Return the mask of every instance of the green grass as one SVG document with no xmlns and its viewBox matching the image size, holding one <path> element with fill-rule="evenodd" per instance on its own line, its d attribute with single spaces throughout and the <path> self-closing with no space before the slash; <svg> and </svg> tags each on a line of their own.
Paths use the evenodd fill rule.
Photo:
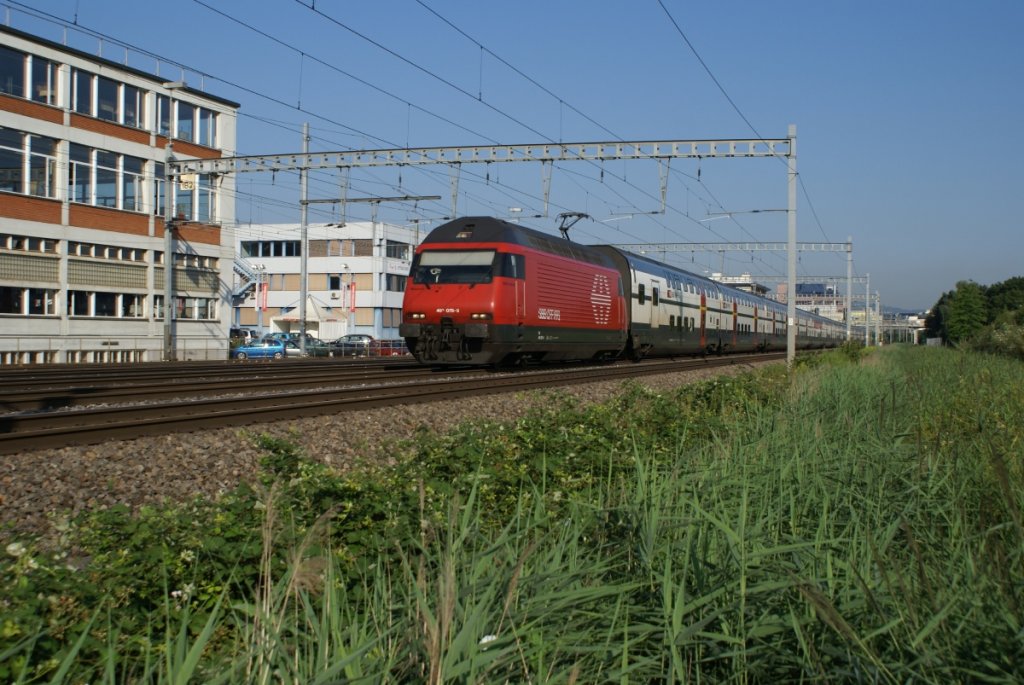
<svg viewBox="0 0 1024 685">
<path fill-rule="evenodd" d="M 1024 670 L 1024 448 L 1024 368 L 1018 362 L 940 349 L 891 348 L 863 357 L 845 351 L 799 366 L 792 379 L 778 368 L 658 394 L 631 384 L 612 402 L 579 410 L 557 397 L 517 423 L 466 426 L 446 436 L 421 434 L 395 468 L 336 476 L 280 441 L 267 440 L 264 487 L 232 493 L 220 502 L 148 510 L 135 517 L 118 510 L 97 513 L 69 531 L 67 545 L 91 561 L 75 572 L 32 546 L 0 563 L 0 680 L 12 682 L 503 683 L 1018 682 Z"/>
</svg>

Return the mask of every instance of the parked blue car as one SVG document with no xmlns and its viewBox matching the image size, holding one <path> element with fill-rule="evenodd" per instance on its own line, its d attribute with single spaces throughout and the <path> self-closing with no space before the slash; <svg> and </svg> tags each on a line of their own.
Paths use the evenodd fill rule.
<svg viewBox="0 0 1024 685">
<path fill-rule="evenodd" d="M 287 355 L 286 341 L 269 338 L 265 338 L 245 345 L 239 346 L 231 350 L 231 358 L 240 360 L 265 358 L 280 359 Z"/>
</svg>

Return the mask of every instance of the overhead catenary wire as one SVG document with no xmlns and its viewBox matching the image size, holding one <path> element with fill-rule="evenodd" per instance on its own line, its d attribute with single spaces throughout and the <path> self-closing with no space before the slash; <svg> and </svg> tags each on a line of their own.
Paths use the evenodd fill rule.
<svg viewBox="0 0 1024 685">
<path fill-rule="evenodd" d="M 280 98 L 267 96 L 265 91 L 262 92 L 252 88 L 248 88 L 238 83 L 195 69 L 191 67 L 160 56 L 136 46 L 119 41 L 106 36 L 100 32 L 96 32 L 79 25 L 75 29 L 88 32 L 98 38 L 107 40 L 115 43 L 122 44 L 129 48 L 142 54 L 146 54 L 169 64 L 172 64 L 182 69 L 188 70 L 197 74 L 204 78 L 208 78 L 222 82 L 241 91 L 255 95 L 279 106 L 283 106 L 293 110 L 311 114 L 316 118 L 330 125 L 334 125 L 340 129 L 344 130 L 346 135 L 356 135 L 375 140 L 392 147 L 399 147 L 401 146 L 366 131 L 360 130 L 347 124 L 308 110 L 302 108 L 300 94 L 300 102 L 297 106 L 287 102 Z M 621 139 L 606 127 L 598 123 L 561 97 L 556 94 L 525 74 L 525 72 L 514 67 L 509 62 L 481 44 L 477 43 L 483 51 L 497 59 L 523 77 L 528 79 L 536 86 L 542 89 L 552 97 L 559 102 L 560 107 L 563 106 L 579 114 L 604 130 L 617 139 Z M 502 192 L 510 193 L 514 193 L 523 197 L 529 197 L 522 190 L 500 182 L 496 183 L 489 178 L 485 180 L 492 188 L 497 187 L 501 188 Z M 386 89 L 381 89 L 383 93 L 387 94 L 391 97 L 405 103 L 408 108 L 418 111 L 423 111 L 429 115 L 435 116 L 435 113 L 430 112 L 423 108 L 416 105 L 396 94 L 391 92 Z M 650 193 L 645 191 L 634 184 L 615 174 L 609 173 L 609 176 L 623 182 L 628 186 L 643 193 L 643 195 L 653 200 L 657 199 Z M 633 200 L 615 190 L 618 197 L 628 204 L 637 209 L 637 214 L 644 214 Z M 674 206 L 669 205 L 668 209 L 679 214 L 689 220 L 695 222 L 695 219 L 686 212 L 678 210 Z M 713 198 L 716 206 L 721 207 L 721 202 L 714 198 L 714 195 L 703 181 L 700 185 L 706 193 Z M 303 61 L 307 58 L 311 60 L 316 59 L 305 51 L 298 50 L 296 54 L 299 54 Z M 659 224 L 664 229 L 675 232 L 679 229 L 668 227 L 655 218 L 655 223 Z M 447 123 L 451 125 L 459 126 L 458 123 L 446 118 L 441 118 Z M 267 123 L 273 122 L 268 118 L 262 118 L 254 115 L 253 119 L 265 121 Z M 560 167 L 560 173 L 570 173 L 567 169 Z M 483 93 L 483 88 L 482 84 L 480 90 L 477 97 L 482 97 Z M 326 67 L 335 68 L 328 63 L 321 61 Z M 422 2 L 420 4 L 426 9 L 433 11 Z M 475 201 L 485 202 L 483 198 L 476 198 Z M 270 39 L 275 40 L 271 35 L 263 33 Z M 538 196 L 532 195 L 533 199 L 539 201 Z M 676 169 L 672 169 L 673 174 L 679 173 Z M 375 87 L 374 85 L 364 81 L 370 87 Z M 205 3 L 198 3 L 206 7 L 210 7 Z M 309 7 L 303 3 L 298 3 L 305 7 Z M 567 209 L 558 204 L 558 208 Z M 406 136 L 408 144 L 408 129 Z M 518 200 L 515 204 L 522 204 Z M 345 75 L 351 77 L 350 73 Z M 513 120 L 518 121 L 514 116 Z M 580 178 L 587 178 L 581 175 Z M 242 114 L 242 116 L 247 116 L 247 114 Z"/>
</svg>

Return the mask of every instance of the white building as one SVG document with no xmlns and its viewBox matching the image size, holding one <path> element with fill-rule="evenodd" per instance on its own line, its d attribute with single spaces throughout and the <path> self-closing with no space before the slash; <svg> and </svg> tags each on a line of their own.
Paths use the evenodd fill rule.
<svg viewBox="0 0 1024 685">
<path fill-rule="evenodd" d="M 201 176 L 173 188 L 173 260 L 165 259 L 166 150 L 169 139 L 178 159 L 234 156 L 238 104 L 8 27 L 0 26 L 0 364 L 59 362 L 99 362 L 226 358 L 234 244 L 220 226 L 234 223 L 234 178 Z M 172 298 L 173 324 L 164 327 L 164 301 Z M 168 293 L 163 269 L 169 260 L 173 265 L 172 292 Z"/>
<path fill-rule="evenodd" d="M 419 230 L 380 223 L 358 222 L 343 224 L 310 224 L 307 228 L 308 252 L 306 259 L 307 284 L 306 331 L 324 342 L 349 333 L 366 333 L 379 340 L 397 340 L 406 281 L 415 247 L 422 236 Z M 301 230 L 298 224 L 236 226 L 236 255 L 235 303 L 232 325 L 257 329 L 261 332 L 299 332 L 303 326 L 299 318 L 302 268 Z"/>
</svg>

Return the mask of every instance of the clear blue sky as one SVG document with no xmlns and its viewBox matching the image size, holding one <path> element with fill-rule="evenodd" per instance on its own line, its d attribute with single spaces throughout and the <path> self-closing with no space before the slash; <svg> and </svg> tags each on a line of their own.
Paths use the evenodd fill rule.
<svg viewBox="0 0 1024 685">
<path fill-rule="evenodd" d="M 789 123 L 798 126 L 798 240 L 812 242 L 854 242 L 854 274 L 869 277 L 885 305 L 924 310 L 964 278 L 987 285 L 1024 274 L 1024 172 L 1024 3 L 1019 0 L 835 0 L 685 2 L 681 0 L 584 1 L 352 0 L 179 0 L 173 3 L 112 0 L 0 0 L 12 26 L 59 41 L 66 31 L 72 46 L 166 76 L 240 103 L 238 155 L 301 151 L 301 125 L 310 122 L 313 150 L 606 140 L 785 138 Z M 777 160 L 673 161 L 665 215 L 635 215 L 660 208 L 658 169 L 649 162 L 563 163 L 553 170 L 550 217 L 523 221 L 555 232 L 557 212 L 584 211 L 593 216 L 572 229 L 580 243 L 785 241 L 786 214 L 766 212 L 713 220 L 711 214 L 786 207 L 786 167 Z M 524 215 L 542 213 L 540 166 L 504 164 L 462 170 L 458 213 L 508 216 L 509 207 L 521 207 Z M 443 166 L 353 174 L 350 196 L 442 195 L 443 201 L 381 207 L 379 218 L 399 224 L 449 215 L 449 177 Z M 298 222 L 298 185 L 294 174 L 239 176 L 238 221 L 253 224 Z M 785 253 L 687 253 L 669 260 L 697 271 L 785 275 Z M 803 275 L 845 277 L 845 254 L 801 255 L 799 270 Z M 337 177 L 319 173 L 311 183 L 311 197 L 337 196 Z M 368 205 L 350 205 L 348 219 L 369 218 Z M 310 221 L 333 220 L 323 204 Z M 104 41 L 74 31 L 74 25 L 104 35 Z M 122 41 L 151 54 L 125 50 Z"/>
</svg>

